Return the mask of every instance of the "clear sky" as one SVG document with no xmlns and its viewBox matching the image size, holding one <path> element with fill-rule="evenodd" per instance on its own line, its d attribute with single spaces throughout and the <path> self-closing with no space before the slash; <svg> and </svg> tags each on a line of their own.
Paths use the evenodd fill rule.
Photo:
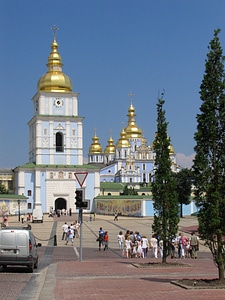
<svg viewBox="0 0 225 300">
<path fill-rule="evenodd" d="M 219 0 L 63 0 L 22 0 L 0 0 L 0 119 L 1 133 L 0 156 L 0 168 L 13 168 L 28 162 L 29 140 L 29 129 L 27 123 L 33 116 L 33 104 L 31 100 L 37 91 L 37 81 L 47 70 L 46 65 L 54 33 L 49 29 L 55 24 L 58 28 L 57 40 L 61 57 L 64 64 L 63 72 L 71 78 L 73 85 L 73 92 L 79 92 L 79 115 L 85 117 L 83 125 L 84 143 L 84 156 L 86 157 L 96 128 L 96 133 L 104 150 L 111 133 L 116 144 L 122 128 L 122 121 L 127 125 L 127 115 L 130 102 L 128 94 L 131 90 L 134 94 L 133 102 L 136 112 L 136 123 L 143 131 L 148 142 L 152 144 L 157 126 L 156 121 L 157 116 L 156 105 L 158 96 L 165 89 L 165 103 L 166 119 L 168 123 L 168 132 L 177 155 L 178 163 L 188 167 L 193 156 L 195 142 L 193 137 L 196 130 L 196 115 L 200 108 L 199 88 L 203 77 L 208 46 L 215 29 L 221 28 L 220 39 L 222 47 L 225 51 L 225 0 Z"/>
</svg>

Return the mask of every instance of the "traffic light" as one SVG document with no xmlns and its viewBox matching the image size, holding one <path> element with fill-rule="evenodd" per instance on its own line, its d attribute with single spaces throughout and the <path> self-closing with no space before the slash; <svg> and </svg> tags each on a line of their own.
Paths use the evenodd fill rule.
<svg viewBox="0 0 225 300">
<path fill-rule="evenodd" d="M 76 194 L 75 199 L 76 200 L 75 205 L 78 207 L 82 207 L 83 201 L 83 190 L 81 189 L 76 189 L 75 194 Z"/>
</svg>

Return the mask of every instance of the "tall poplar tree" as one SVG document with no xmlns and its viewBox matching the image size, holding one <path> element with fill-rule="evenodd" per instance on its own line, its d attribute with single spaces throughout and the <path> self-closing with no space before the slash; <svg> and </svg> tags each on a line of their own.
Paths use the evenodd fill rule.
<svg viewBox="0 0 225 300">
<path fill-rule="evenodd" d="M 165 116 L 165 112 L 163 109 L 163 105 L 165 101 L 162 99 L 158 99 L 157 108 L 157 134 L 154 142 L 155 160 L 155 176 L 154 181 L 152 185 L 153 202 L 154 212 L 154 218 L 152 228 L 154 233 L 160 236 L 160 239 L 163 240 L 163 252 L 162 263 L 166 263 L 166 259 L 168 252 L 169 245 L 172 238 L 176 235 L 178 227 L 179 220 L 178 213 L 178 202 L 176 190 L 176 182 L 174 176 L 172 176 L 171 161 L 169 153 L 170 140 L 167 135 L 167 124 Z"/>
<path fill-rule="evenodd" d="M 199 207 L 198 219 L 199 221 L 199 234 L 211 251 L 215 263 L 218 268 L 219 280 L 224 281 L 225 245 L 225 241 L 224 237 L 225 233 L 225 86 L 224 59 L 223 52 L 218 35 L 221 29 L 214 30 L 214 37 L 210 42 L 208 48 L 209 49 L 205 65 L 205 73 L 200 88 L 200 98 L 202 102 L 200 108 L 200 112 L 197 116 L 197 130 L 194 137 L 196 142 L 195 150 L 196 154 L 193 167 L 194 173 L 194 182 L 195 188 L 194 190 L 196 202 Z"/>
</svg>

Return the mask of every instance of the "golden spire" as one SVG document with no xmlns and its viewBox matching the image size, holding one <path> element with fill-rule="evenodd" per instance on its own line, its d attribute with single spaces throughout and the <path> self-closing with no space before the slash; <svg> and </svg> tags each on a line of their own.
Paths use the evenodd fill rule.
<svg viewBox="0 0 225 300">
<path fill-rule="evenodd" d="M 38 87 L 38 91 L 51 92 L 72 92 L 72 83 L 70 79 L 67 75 L 62 72 L 62 67 L 63 65 L 61 57 L 58 51 L 58 44 L 56 40 L 56 33 L 58 29 L 55 25 L 50 29 L 54 31 L 53 36 L 53 41 L 51 45 L 52 50 L 48 58 L 48 64 L 47 62 L 48 71 L 39 79 L 37 89 Z"/>
<path fill-rule="evenodd" d="M 135 115 L 135 110 L 132 104 L 132 98 L 134 95 L 131 91 L 128 95 L 130 96 L 130 106 L 128 110 L 128 124 L 126 128 L 124 129 L 126 133 L 128 139 L 129 138 L 141 138 L 142 136 L 142 131 L 136 124 L 135 119 L 136 113 Z"/>
</svg>

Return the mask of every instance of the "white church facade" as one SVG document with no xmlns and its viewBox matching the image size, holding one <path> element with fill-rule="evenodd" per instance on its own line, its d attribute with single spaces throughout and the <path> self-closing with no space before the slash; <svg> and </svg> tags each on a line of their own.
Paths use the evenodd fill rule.
<svg viewBox="0 0 225 300">
<path fill-rule="evenodd" d="M 48 70 L 39 80 L 37 86 L 37 92 L 32 99 L 33 103 L 33 116 L 28 123 L 29 127 L 29 162 L 25 165 L 16 167 L 14 171 L 16 194 L 27 196 L 27 211 L 31 213 L 34 207 L 41 206 L 43 212 L 48 212 L 52 209 L 56 210 L 58 209 L 75 210 L 75 189 L 81 187 L 74 173 L 87 173 L 87 176 L 82 187 L 85 191 L 85 198 L 88 202 L 88 206 L 87 210 L 92 209 L 92 203 L 91 199 L 100 194 L 100 186 L 99 169 L 92 166 L 83 164 L 83 117 L 79 116 L 78 109 L 78 101 L 79 93 L 72 91 L 72 83 L 70 79 L 62 70 L 62 60 L 58 51 L 58 44 L 54 33 L 54 39 L 51 45 L 51 52 L 48 58 L 47 66 Z"/>
</svg>

